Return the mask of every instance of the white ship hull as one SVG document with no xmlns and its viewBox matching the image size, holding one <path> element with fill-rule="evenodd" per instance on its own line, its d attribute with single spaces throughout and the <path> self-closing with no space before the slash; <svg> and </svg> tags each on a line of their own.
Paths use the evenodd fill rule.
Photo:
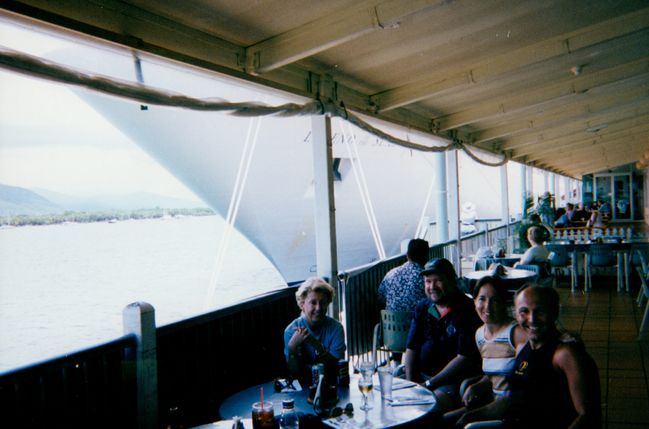
<svg viewBox="0 0 649 429">
<path fill-rule="evenodd" d="M 314 222 L 313 179 L 310 118 L 266 118 L 261 119 L 258 136 L 242 188 L 240 203 L 234 225 L 266 255 L 288 282 L 299 281 L 316 273 Z M 367 214 L 370 210 L 363 202 L 359 184 L 364 177 L 381 241 L 387 256 L 400 253 L 402 241 L 412 238 L 416 232 L 424 212 L 426 200 L 433 175 L 431 155 L 402 149 L 355 131 L 357 153 L 351 152 L 355 165 L 350 160 L 350 147 L 344 140 L 340 129 L 334 128 L 334 157 L 341 159 L 339 169 L 341 180 L 335 182 L 336 220 L 339 270 L 343 270 L 381 259 Z M 166 168 L 217 212 L 226 217 L 232 203 L 236 180 L 240 172 L 246 139 L 252 119 L 235 117 L 220 113 L 207 113 L 153 106 L 143 110 L 139 104 L 85 92 L 82 97 Z"/>
</svg>

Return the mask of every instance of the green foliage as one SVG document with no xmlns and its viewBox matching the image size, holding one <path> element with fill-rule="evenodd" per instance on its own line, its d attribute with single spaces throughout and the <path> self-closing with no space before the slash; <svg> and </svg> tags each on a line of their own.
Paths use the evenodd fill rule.
<svg viewBox="0 0 649 429">
<path fill-rule="evenodd" d="M 198 216 L 213 215 L 215 213 L 211 209 L 205 208 L 181 209 L 163 209 L 158 207 L 153 209 L 125 210 L 113 210 L 94 212 L 82 212 L 66 211 L 60 214 L 32 215 L 21 215 L 0 217 L 0 226 L 5 226 L 46 225 L 73 222 L 80 223 L 118 221 L 132 219 L 144 219 L 161 218 L 164 216 Z"/>
</svg>

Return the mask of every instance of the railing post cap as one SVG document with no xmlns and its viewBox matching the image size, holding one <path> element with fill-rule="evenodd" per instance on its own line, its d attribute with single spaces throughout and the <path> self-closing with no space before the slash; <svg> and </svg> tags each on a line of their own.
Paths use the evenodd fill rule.
<svg viewBox="0 0 649 429">
<path fill-rule="evenodd" d="M 150 304 L 146 302 L 142 301 L 137 301 L 127 305 L 124 309 L 124 311 L 132 310 L 138 308 L 142 313 L 153 312 L 154 312 L 154 307 Z"/>
</svg>

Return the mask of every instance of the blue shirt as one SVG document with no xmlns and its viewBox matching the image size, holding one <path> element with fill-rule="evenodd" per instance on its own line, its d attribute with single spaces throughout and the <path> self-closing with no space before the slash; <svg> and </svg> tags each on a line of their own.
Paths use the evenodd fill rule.
<svg viewBox="0 0 649 429">
<path fill-rule="evenodd" d="M 284 342 L 285 346 L 284 351 L 287 361 L 289 356 L 288 344 L 298 327 L 306 328 L 314 338 L 318 340 L 331 355 L 338 359 L 344 359 L 346 348 L 344 331 L 341 323 L 332 318 L 326 316 L 322 324 L 316 329 L 310 328 L 305 318 L 301 315 L 287 326 L 284 332 Z M 309 345 L 304 343 L 300 345 L 298 352 L 301 365 L 311 365 L 316 363 L 317 357 L 315 349 Z"/>
<path fill-rule="evenodd" d="M 389 271 L 379 286 L 378 294 L 380 299 L 386 302 L 386 309 L 390 311 L 412 311 L 420 300 L 426 297 L 424 290 L 424 282 L 421 274 L 423 267 L 415 262 L 409 261 L 404 264 Z"/>
<path fill-rule="evenodd" d="M 441 317 L 431 300 L 427 298 L 419 302 L 416 306 L 407 341 L 407 348 L 417 352 L 417 363 L 418 371 L 429 376 L 434 376 L 458 355 L 475 358 L 479 362 L 480 355 L 475 342 L 475 331 L 482 323 L 476 312 L 473 301 L 463 294 L 458 292 L 451 303 L 449 312 Z"/>
</svg>

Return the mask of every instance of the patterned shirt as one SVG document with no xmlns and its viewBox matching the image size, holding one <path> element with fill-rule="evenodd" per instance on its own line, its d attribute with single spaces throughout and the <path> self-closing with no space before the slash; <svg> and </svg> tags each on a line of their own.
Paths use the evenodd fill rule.
<svg viewBox="0 0 649 429">
<path fill-rule="evenodd" d="M 409 261 L 404 264 L 389 271 L 384 278 L 379 287 L 378 293 L 381 300 L 386 302 L 386 309 L 390 311 L 412 311 L 420 300 L 426 297 L 424 290 L 424 283 L 422 273 L 423 267 L 417 263 Z"/>
</svg>

